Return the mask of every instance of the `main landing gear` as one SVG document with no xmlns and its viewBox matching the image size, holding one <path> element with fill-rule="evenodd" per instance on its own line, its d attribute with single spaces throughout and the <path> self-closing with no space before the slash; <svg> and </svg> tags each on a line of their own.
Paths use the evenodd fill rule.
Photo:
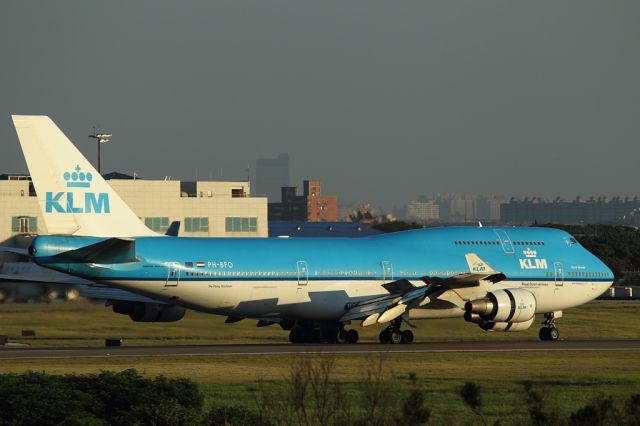
<svg viewBox="0 0 640 426">
<path fill-rule="evenodd" d="M 558 330 L 555 325 L 555 312 L 549 312 L 544 314 L 545 320 L 543 323 L 544 326 L 539 330 L 539 336 L 540 340 L 545 341 L 557 341 L 560 335 Z"/>
<path fill-rule="evenodd" d="M 391 324 L 387 328 L 380 332 L 379 337 L 380 342 L 384 344 L 411 344 L 414 340 L 414 336 L 412 330 L 400 330 L 402 319 L 399 317 L 391 321 Z"/>
<path fill-rule="evenodd" d="M 289 341 L 294 344 L 303 343 L 346 343 L 353 344 L 357 343 L 359 336 L 357 330 L 353 329 L 345 330 L 344 325 L 336 322 L 315 322 L 299 321 L 291 330 L 289 336 Z"/>
</svg>

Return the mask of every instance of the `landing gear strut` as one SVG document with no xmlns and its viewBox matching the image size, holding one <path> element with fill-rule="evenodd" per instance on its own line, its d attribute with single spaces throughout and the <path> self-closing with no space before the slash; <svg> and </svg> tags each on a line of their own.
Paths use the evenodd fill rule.
<svg viewBox="0 0 640 426">
<path fill-rule="evenodd" d="M 357 343 L 359 336 L 357 330 L 351 329 L 345 331 L 344 324 L 333 322 L 316 322 L 298 321 L 291 330 L 289 336 L 289 341 L 294 344 L 301 343 L 348 343 L 352 344 Z"/>
<path fill-rule="evenodd" d="M 549 312 L 544 314 L 545 320 L 543 323 L 544 326 L 539 330 L 539 336 L 540 340 L 545 341 L 557 341 L 560 335 L 558 330 L 555 325 L 555 312 Z"/>
<path fill-rule="evenodd" d="M 408 344 L 413 342 L 414 338 L 413 332 L 410 330 L 400 330 L 402 319 L 399 317 L 393 320 L 392 320 L 390 325 L 379 334 L 379 339 L 381 343 L 386 344 Z"/>
</svg>

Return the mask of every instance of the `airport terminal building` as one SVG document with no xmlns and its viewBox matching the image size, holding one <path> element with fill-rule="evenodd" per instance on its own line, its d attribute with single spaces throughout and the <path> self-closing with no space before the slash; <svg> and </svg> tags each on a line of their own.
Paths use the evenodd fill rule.
<svg viewBox="0 0 640 426">
<path fill-rule="evenodd" d="M 148 227 L 157 232 L 164 233 L 173 221 L 181 222 L 179 235 L 199 237 L 268 237 L 267 206 L 267 197 L 251 197 L 249 181 L 232 181 L 228 182 L 208 181 L 183 182 L 174 180 L 145 180 L 117 173 L 103 175 L 113 188 Z M 15 237 L 27 234 L 46 234 L 47 232 L 37 200 L 34 188 L 28 175 L 0 175 L 0 242 L 17 242 Z"/>
</svg>

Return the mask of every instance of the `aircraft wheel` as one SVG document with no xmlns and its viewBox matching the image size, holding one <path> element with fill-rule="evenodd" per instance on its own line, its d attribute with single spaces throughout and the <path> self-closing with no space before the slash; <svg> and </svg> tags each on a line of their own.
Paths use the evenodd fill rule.
<svg viewBox="0 0 640 426">
<path fill-rule="evenodd" d="M 336 343 L 346 343 L 348 342 L 347 337 L 348 333 L 346 330 L 342 329 L 341 329 L 337 332 Z"/>
<path fill-rule="evenodd" d="M 558 340 L 560 335 L 558 329 L 554 327 L 550 327 L 552 328 L 548 328 L 548 340 L 552 341 L 556 341 Z"/>
<path fill-rule="evenodd" d="M 391 331 L 387 329 L 380 331 L 379 337 L 380 343 L 385 344 L 391 343 Z"/>
<path fill-rule="evenodd" d="M 301 343 L 303 342 L 303 334 L 301 329 L 296 327 L 291 330 L 289 334 L 289 341 L 294 344 Z"/>
<path fill-rule="evenodd" d="M 359 339 L 359 335 L 356 329 L 351 329 L 346 332 L 346 343 L 353 344 L 357 343 Z"/>
<path fill-rule="evenodd" d="M 550 336 L 549 328 L 547 327 L 541 327 L 539 331 L 539 337 L 541 341 L 545 341 L 549 340 Z"/>
<path fill-rule="evenodd" d="M 390 334 L 390 343 L 394 344 L 398 344 L 401 343 L 402 339 L 402 333 L 398 330 L 392 330 Z"/>
<path fill-rule="evenodd" d="M 401 333 L 401 343 L 406 344 L 408 344 L 413 343 L 414 339 L 414 335 L 412 331 L 410 330 L 403 330 Z"/>
<path fill-rule="evenodd" d="M 323 340 L 321 334 L 319 330 L 311 329 L 305 329 L 304 332 L 304 338 L 303 343 L 323 343 Z"/>
</svg>

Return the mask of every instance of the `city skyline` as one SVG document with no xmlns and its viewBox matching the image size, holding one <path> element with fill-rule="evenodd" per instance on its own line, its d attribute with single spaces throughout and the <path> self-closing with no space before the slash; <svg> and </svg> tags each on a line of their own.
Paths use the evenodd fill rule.
<svg viewBox="0 0 640 426">
<path fill-rule="evenodd" d="M 194 2 L 186 6 L 164 1 L 90 3 L 75 1 L 62 4 L 46 2 L 9 2 L 0 17 L 0 39 L 3 61 L 0 112 L 1 170 L 11 174 L 27 172 L 9 114 L 49 114 L 90 160 L 96 158 L 92 127 L 114 134 L 102 151 L 103 169 L 154 178 L 170 175 L 183 181 L 198 178 L 247 179 L 247 165 L 258 158 L 269 158 L 284 152 L 291 156 L 291 182 L 320 178 L 327 191 L 345 200 L 368 201 L 389 211 L 423 192 L 499 193 L 570 197 L 576 194 L 635 194 L 635 160 L 640 154 L 638 125 L 640 87 L 635 83 L 640 70 L 636 41 L 640 35 L 638 3 L 566 2 L 545 6 L 532 2 L 488 5 L 472 1 L 396 5 L 372 2 L 365 4 L 284 2 L 275 6 L 256 1 L 224 3 Z"/>
</svg>

